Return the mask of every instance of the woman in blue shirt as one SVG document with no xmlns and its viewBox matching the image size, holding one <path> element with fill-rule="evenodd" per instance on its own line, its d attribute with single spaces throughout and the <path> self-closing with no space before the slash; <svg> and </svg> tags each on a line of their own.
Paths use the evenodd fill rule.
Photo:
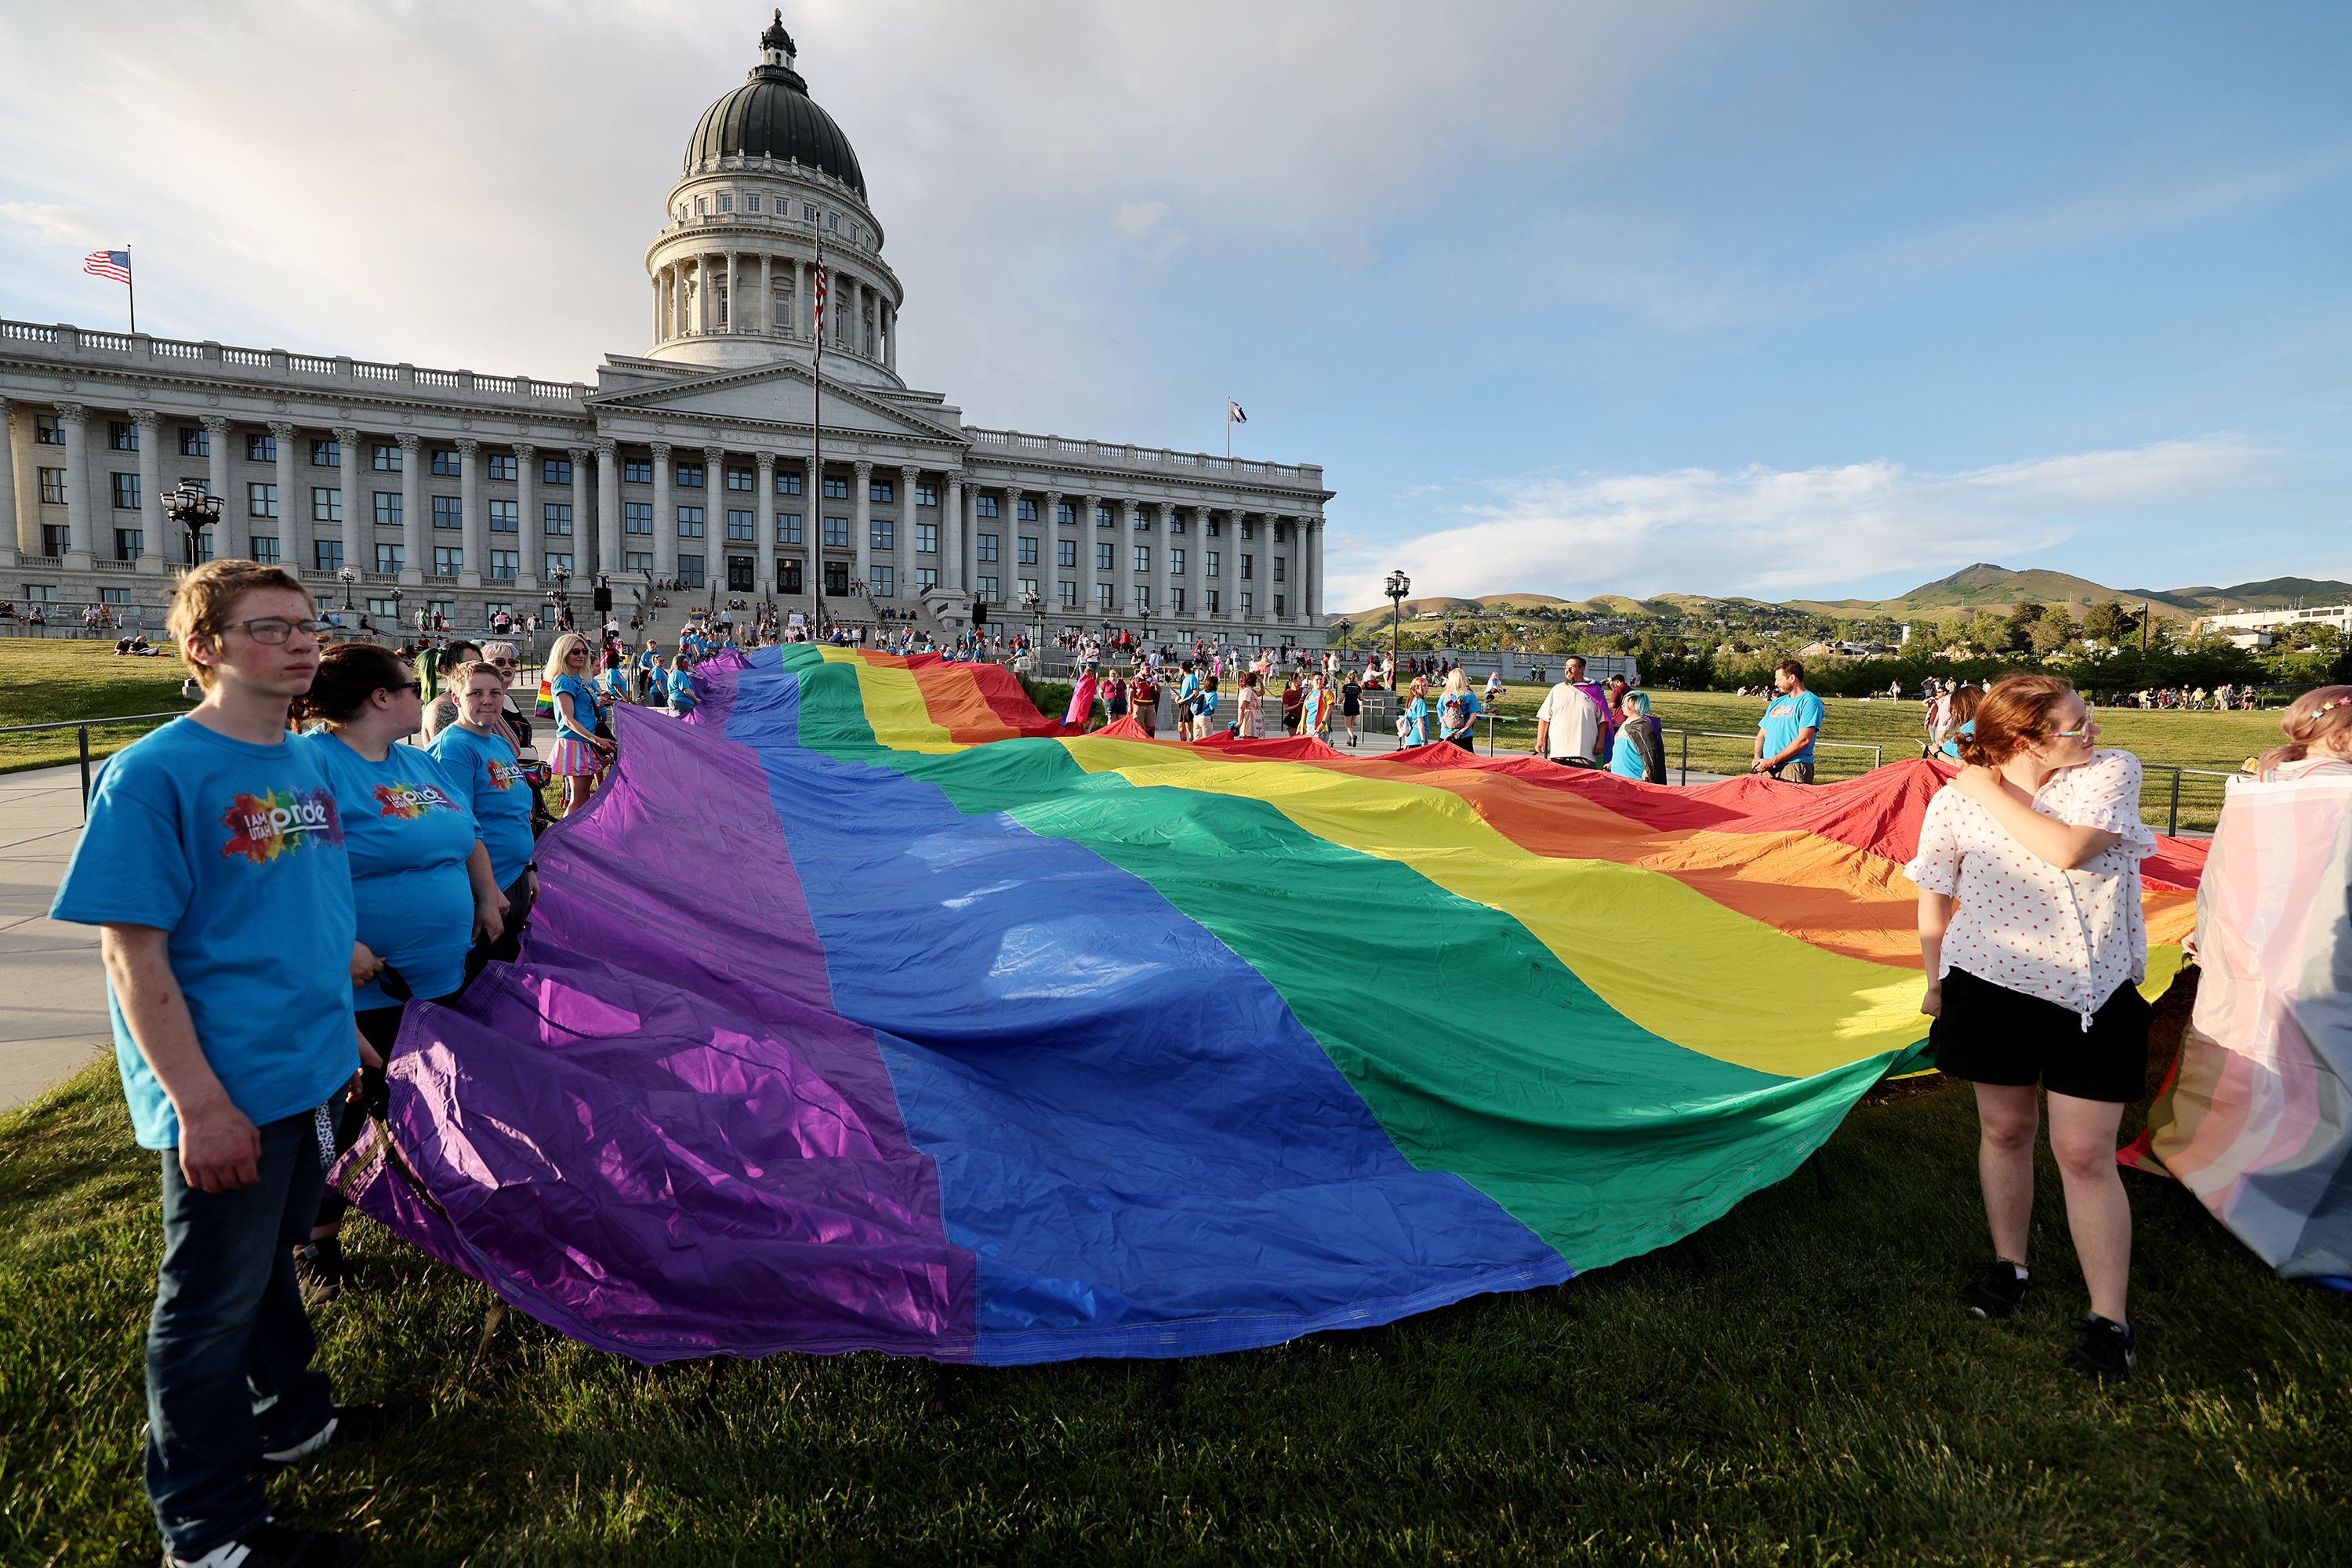
<svg viewBox="0 0 2352 1568">
<path fill-rule="evenodd" d="M 1410 701 L 1401 719 L 1400 748 L 1418 747 L 1428 743 L 1429 708 L 1426 700 L 1426 685 L 1423 679 L 1414 679 L 1410 689 Z"/>
<path fill-rule="evenodd" d="M 465 788 L 428 751 L 403 743 L 421 724 L 421 683 L 394 653 L 375 645 L 351 642 L 325 650 L 309 695 L 310 710 L 325 726 L 289 743 L 306 749 L 329 784 L 342 826 L 352 875 L 359 942 L 384 965 L 354 999 L 358 1031 L 389 1061 L 407 1000 L 416 994 L 446 1003 L 464 986 L 466 956 L 477 935 L 494 942 L 502 933 L 506 906 Z M 338 1235 L 345 1203 L 332 1189 L 322 1201 L 312 1244 L 298 1256 L 298 1271 L 313 1299 L 331 1300 L 343 1283 Z M 356 1142 L 369 1107 L 383 1103 L 382 1072 L 372 1068 L 361 1099 L 344 1106 L 338 1131 L 338 1153 Z"/>
<path fill-rule="evenodd" d="M 668 704 L 673 714 L 682 719 L 689 716 L 698 704 L 699 699 L 694 690 L 690 672 L 692 658 L 682 651 L 668 677 L 667 689 Z"/>
<path fill-rule="evenodd" d="M 437 733 L 429 749 L 456 784 L 464 784 L 482 845 L 490 858 L 492 879 L 502 890 L 508 904 L 504 934 L 487 949 L 487 957 L 510 962 L 518 959 L 520 931 L 535 898 L 530 769 L 500 721 L 506 689 L 501 672 L 490 663 L 476 662 L 454 669 L 450 682 L 459 700 L 458 719 Z"/>
<path fill-rule="evenodd" d="M 551 772 L 564 782 L 564 797 L 559 816 L 567 816 L 586 803 L 597 778 L 610 765 L 614 743 L 596 733 L 597 693 L 590 679 L 592 647 L 585 637 L 569 632 L 557 639 L 550 651 L 548 668 L 555 673 L 551 683 L 551 700 L 555 711 L 557 738 L 551 760 Z"/>
</svg>

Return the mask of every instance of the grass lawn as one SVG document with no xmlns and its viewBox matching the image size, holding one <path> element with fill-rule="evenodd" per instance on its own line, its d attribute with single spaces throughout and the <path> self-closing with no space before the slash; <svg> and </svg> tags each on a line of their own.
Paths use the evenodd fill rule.
<svg viewBox="0 0 2352 1568">
<path fill-rule="evenodd" d="M 0 727 L 130 714 L 184 712 L 189 706 L 179 694 L 187 671 L 176 656 L 143 658 L 116 657 L 110 641 L 0 637 Z M 73 762 L 79 757 L 76 731 L 0 735 L 0 773 Z M 155 725 L 141 724 L 91 731 L 93 757 L 122 748 Z"/>
<path fill-rule="evenodd" d="M 1974 1121 L 1963 1085 L 1862 1105 L 1823 1152 L 1828 1197 L 1805 1171 L 1678 1246 L 1543 1292 L 1480 1299 L 1378 1332 L 1186 1363 L 1164 1396 L 1156 1363 L 1104 1362 L 956 1373 L 871 1354 L 641 1369 L 509 1314 L 485 1342 L 486 1291 L 359 1220 L 348 1235 L 364 1285 L 319 1314 L 323 1362 L 347 1398 L 429 1394 L 430 1423 L 379 1444 L 331 1455 L 272 1484 L 280 1518 L 369 1531 L 380 1563 L 1413 1563 L 2327 1564 L 2343 1562 L 2352 1490 L 2352 1300 L 2277 1281 L 2177 1186 L 2127 1174 L 2138 1219 L 2134 1304 L 2146 1351 L 2138 1378 L 2104 1392 L 2056 1365 L 2084 1301 L 2046 1160 L 2036 1224 L 2040 1296 L 2006 1324 L 1966 1319 L 1951 1297 L 1988 1252 L 1974 1190 Z M 158 1246 L 154 1157 L 133 1148 L 110 1069 L 95 1069 L 0 1121 L 0 1307 L 11 1330 L 0 1356 L 0 1562 L 58 1567 L 153 1562 L 154 1539 L 141 1489 L 142 1340 Z"/>
</svg>

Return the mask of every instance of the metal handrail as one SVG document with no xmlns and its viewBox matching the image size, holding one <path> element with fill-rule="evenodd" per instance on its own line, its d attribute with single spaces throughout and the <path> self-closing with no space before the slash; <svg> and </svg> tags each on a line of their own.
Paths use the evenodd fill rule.
<svg viewBox="0 0 2352 1568">
<path fill-rule="evenodd" d="M 79 731 L 78 744 L 81 779 L 81 793 L 85 825 L 88 819 L 88 806 L 92 786 L 91 757 L 89 748 L 89 732 L 91 728 L 155 721 L 167 721 L 183 716 L 184 711 L 114 717 L 103 719 L 59 721 L 27 725 L 0 726 L 0 734 L 72 729 Z"/>
</svg>

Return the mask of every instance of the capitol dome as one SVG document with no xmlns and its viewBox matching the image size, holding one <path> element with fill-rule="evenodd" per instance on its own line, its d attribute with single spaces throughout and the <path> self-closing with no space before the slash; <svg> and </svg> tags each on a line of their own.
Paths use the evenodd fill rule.
<svg viewBox="0 0 2352 1568">
<path fill-rule="evenodd" d="M 808 96 L 806 81 L 792 68 L 795 48 L 779 16 L 760 39 L 764 61 L 751 69 L 745 82 L 713 103 L 701 117 L 686 150 L 684 166 L 688 171 L 722 156 L 747 155 L 793 161 L 835 176 L 865 197 L 867 192 L 856 155 L 838 124 Z"/>
</svg>

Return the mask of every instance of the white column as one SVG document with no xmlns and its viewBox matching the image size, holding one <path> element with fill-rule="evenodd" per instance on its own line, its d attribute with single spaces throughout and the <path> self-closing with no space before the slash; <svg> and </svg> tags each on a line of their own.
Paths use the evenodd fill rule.
<svg viewBox="0 0 2352 1568">
<path fill-rule="evenodd" d="M 160 574 L 163 567 L 162 547 L 165 530 L 171 525 L 164 509 L 161 416 L 152 409 L 135 409 L 131 412 L 140 436 L 141 513 L 142 548 L 136 559 L 140 571 Z M 110 549 L 98 552 L 111 557 Z"/>
<path fill-rule="evenodd" d="M 724 474 L 726 453 L 723 447 L 710 447 L 703 449 L 705 479 L 704 535 L 696 543 L 704 558 L 706 589 L 713 581 L 723 584 L 726 543 L 724 523 L 725 500 Z M 730 331 L 738 320 L 731 296 L 729 317 Z"/>
<path fill-rule="evenodd" d="M 651 443 L 655 488 L 653 552 L 655 558 L 654 576 L 667 578 L 676 576 L 676 521 L 672 495 L 671 447 L 667 443 Z"/>
<path fill-rule="evenodd" d="M 900 558 L 906 564 L 907 580 L 901 590 L 911 597 L 920 598 L 914 583 L 914 574 L 923 566 L 925 561 L 919 552 L 916 528 L 919 519 L 918 491 L 921 468 L 906 465 L 899 469 Z M 942 584 L 946 579 L 943 564 L 940 569 Z M 941 542 L 944 545 L 944 517 L 943 513 Z M 932 559 L 943 560 L 943 551 Z"/>
<path fill-rule="evenodd" d="M 1318 516 L 1303 520 L 1309 531 L 1309 547 L 1307 554 L 1311 589 L 1302 602 L 1314 625 L 1321 627 L 1323 613 L 1324 577 L 1322 559 L 1325 526 L 1324 519 Z"/>
<path fill-rule="evenodd" d="M 649 279 L 653 317 L 651 341 L 657 345 L 664 340 L 662 306 L 664 284 L 662 269 L 656 268 Z"/>
<path fill-rule="evenodd" d="M 341 426 L 332 431 L 341 449 L 340 488 L 341 500 L 344 565 L 363 572 L 373 569 L 373 550 L 365 541 L 373 540 L 372 497 L 361 489 L 370 470 L 361 429 Z"/>
<path fill-rule="evenodd" d="M 873 581 L 870 528 L 870 479 L 874 466 L 870 461 L 860 460 L 854 464 L 852 532 L 856 556 L 856 575 L 866 584 L 866 591 L 870 593 Z"/>
<path fill-rule="evenodd" d="M 308 524 L 308 496 L 298 488 L 296 462 L 299 429 L 292 422 L 274 421 L 268 425 L 276 447 L 275 479 L 278 496 L 278 527 L 281 564 L 297 573 L 315 569 L 316 562 L 310 549 L 311 533 Z"/>
<path fill-rule="evenodd" d="M 794 277 L 793 310 L 791 335 L 798 339 L 805 340 L 809 337 L 808 323 L 813 307 L 810 277 L 811 262 L 795 257 L 793 261 Z"/>
<path fill-rule="evenodd" d="M 459 454 L 462 560 L 458 575 L 460 587 L 479 588 L 485 563 L 483 500 L 480 493 L 479 439 L 461 437 L 454 443 Z"/>
<path fill-rule="evenodd" d="M 599 473 L 593 555 L 583 548 L 576 556 L 574 580 L 593 585 L 593 574 L 611 574 L 621 570 L 620 487 L 616 439 L 601 436 L 594 441 Z M 588 521 L 583 510 L 575 506 L 575 530 L 585 540 Z"/>
<path fill-rule="evenodd" d="M 755 483 L 758 498 L 755 515 L 758 564 L 754 591 L 765 595 L 773 595 L 777 582 L 776 561 L 774 476 L 776 455 L 763 451 L 755 454 Z"/>
<path fill-rule="evenodd" d="M 68 539 L 63 560 L 67 565 L 88 571 L 91 558 L 91 521 L 96 511 L 89 494 L 90 467 L 86 445 L 88 407 L 77 403 L 56 404 L 64 443 L 64 457 L 66 468 Z"/>
<path fill-rule="evenodd" d="M 518 530 L 513 541 L 518 559 L 518 575 L 514 582 L 518 589 L 535 584 L 539 556 L 534 547 L 540 530 L 537 497 L 537 449 L 532 444 L 518 443 L 512 447 L 517 459 L 518 489 Z"/>
<path fill-rule="evenodd" d="M 1105 579 L 1099 566 L 1098 544 L 1105 531 L 1097 527 L 1097 513 L 1102 500 L 1098 495 L 1089 494 L 1083 497 L 1077 519 L 1081 571 L 1081 614 L 1089 619 L 1100 614 L 1098 584 Z"/>
<path fill-rule="evenodd" d="M 896 355 L 897 341 L 895 307 L 887 307 L 888 329 L 885 336 L 886 367 L 896 374 Z"/>
<path fill-rule="evenodd" d="M 428 519 L 424 515 L 423 468 L 425 455 L 422 437 L 413 433 L 400 433 L 396 437 L 403 457 L 401 472 L 403 563 L 399 583 L 407 587 L 421 586 L 425 567 L 430 563 L 427 532 Z"/>
<path fill-rule="evenodd" d="M 1113 549 L 1113 591 L 1118 603 L 1115 613 L 1123 619 L 1131 618 L 1135 611 L 1133 589 L 1132 550 L 1137 519 L 1143 504 L 1129 498 L 1121 501 L 1118 508 L 1120 541 Z"/>
<path fill-rule="evenodd" d="M 971 563 L 971 545 L 965 518 L 966 497 L 961 471 L 950 470 L 943 477 L 941 517 L 942 526 L 942 561 L 954 563 L 951 570 L 943 566 L 942 584 L 961 595 L 972 583 L 976 574 Z"/>
<path fill-rule="evenodd" d="M 593 555 L 588 547 L 593 539 L 590 498 L 592 488 L 591 479 L 598 448 L 585 445 L 566 448 L 572 466 L 572 534 L 560 542 L 562 551 L 572 556 L 575 577 L 593 566 Z M 541 529 L 541 553 L 538 559 L 525 562 L 527 569 L 537 574 L 535 582 L 542 588 L 551 584 L 546 570 L 545 552 L 558 542 L 546 533 L 542 519 Z"/>
<path fill-rule="evenodd" d="M 755 319 L 761 330 L 769 336 L 776 335 L 780 329 L 774 313 L 773 287 L 773 255 L 763 252 L 760 257 L 761 283 L 760 288 L 760 305 Z"/>
<path fill-rule="evenodd" d="M 216 526 L 215 554 L 239 557 L 249 551 L 239 531 L 249 532 L 249 521 L 244 517 L 244 498 L 229 496 L 231 421 L 226 416 L 209 415 L 200 416 L 200 423 L 206 435 L 207 458 L 206 493 L 221 499 L 221 522 Z M 152 542 L 161 551 L 166 566 L 177 552 L 178 541 L 166 535 Z"/>
<path fill-rule="evenodd" d="M 0 482 L 5 483 L 5 500 L 0 503 L 0 512 L 6 520 L 5 531 L 0 531 L 0 540 L 14 539 L 17 550 L 26 557 L 38 554 L 37 489 L 27 490 L 22 478 L 25 468 L 18 448 L 16 417 L 9 399 L 0 395 L 0 437 L 5 437 L 5 448 L 0 448 Z M 29 426 L 32 416 L 26 416 Z"/>
<path fill-rule="evenodd" d="M 1211 584 L 1206 574 L 1205 552 L 1215 549 L 1224 542 L 1221 539 L 1212 539 L 1209 535 L 1213 518 L 1213 508 L 1196 508 L 1194 531 L 1201 536 L 1195 542 L 1195 552 L 1188 558 L 1188 577 L 1192 587 L 1187 599 L 1197 616 L 1206 619 L 1208 606 L 1207 593 Z"/>
<path fill-rule="evenodd" d="M 1064 612 L 1059 596 L 1059 552 L 1058 513 L 1063 492 L 1049 490 L 1045 492 L 1041 505 L 1041 565 L 1040 595 L 1045 602 L 1049 615 Z"/>
<path fill-rule="evenodd" d="M 745 315 L 741 303 L 741 271 L 740 253 L 730 250 L 724 257 L 728 285 L 727 329 L 730 334 L 739 333 L 745 330 Z"/>
</svg>

